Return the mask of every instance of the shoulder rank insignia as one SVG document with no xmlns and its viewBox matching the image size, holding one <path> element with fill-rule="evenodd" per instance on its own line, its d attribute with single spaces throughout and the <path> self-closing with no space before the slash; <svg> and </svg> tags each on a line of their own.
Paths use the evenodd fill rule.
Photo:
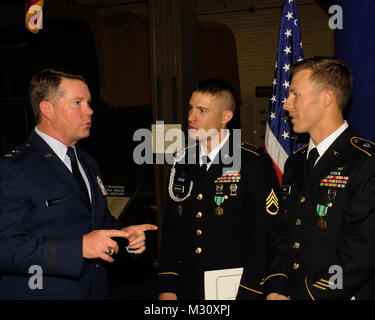
<svg viewBox="0 0 375 320">
<path fill-rule="evenodd" d="M 367 140 L 357 137 L 352 137 L 350 141 L 352 145 L 356 148 L 360 150 L 369 156 L 372 156 L 375 152 L 375 143 L 371 142 L 372 141 Z"/>
<path fill-rule="evenodd" d="M 266 200 L 266 210 L 269 214 L 274 215 L 276 215 L 277 214 L 279 210 L 278 199 L 273 189 L 272 189 L 269 195 Z"/>
<path fill-rule="evenodd" d="M 21 155 L 25 149 L 25 145 L 21 145 L 19 146 L 15 149 L 14 149 L 9 152 L 7 152 L 6 154 L 2 155 L 7 158 L 15 158 L 13 157 L 17 158 L 17 156 Z"/>
<path fill-rule="evenodd" d="M 295 154 L 299 152 L 306 150 L 305 149 L 308 145 L 308 143 L 302 146 L 302 147 L 295 151 L 294 152 L 293 154 Z"/>
<path fill-rule="evenodd" d="M 248 143 L 244 142 L 242 143 L 241 143 L 240 147 L 245 150 L 250 152 L 258 156 L 259 156 L 259 153 L 257 151 L 257 147 L 254 146 Z"/>
</svg>

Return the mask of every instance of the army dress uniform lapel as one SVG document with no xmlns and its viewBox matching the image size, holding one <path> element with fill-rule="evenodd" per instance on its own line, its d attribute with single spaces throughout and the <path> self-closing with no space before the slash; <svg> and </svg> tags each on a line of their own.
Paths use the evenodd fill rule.
<svg viewBox="0 0 375 320">
<path fill-rule="evenodd" d="M 189 179 L 193 180 L 195 184 L 201 183 L 201 182 L 205 177 L 201 174 L 201 170 L 199 158 L 199 151 L 200 147 L 198 142 L 194 147 L 194 151 L 192 155 L 191 156 L 187 155 L 185 155 L 185 164 L 184 169 L 189 178 Z M 185 151 L 189 153 L 189 150 Z"/>
<path fill-rule="evenodd" d="M 282 187 L 287 187 L 288 191 L 287 193 L 290 194 L 292 190 L 288 190 L 293 186 L 286 185 L 284 181 L 290 181 L 289 176 L 292 176 L 294 184 L 298 187 L 302 187 L 307 178 L 307 174 L 306 169 L 307 169 L 306 162 L 308 144 L 306 144 L 298 150 L 292 155 L 294 156 L 289 158 L 285 165 L 291 168 L 290 170 L 284 170 L 283 183 Z"/>
<path fill-rule="evenodd" d="M 208 185 L 212 184 L 212 181 L 216 180 L 214 179 L 221 175 L 221 170 L 222 166 L 220 161 L 219 154 L 218 154 L 212 162 L 209 168 L 205 174 L 203 175 L 201 183 L 201 187 L 202 189 L 206 187 Z"/>
<path fill-rule="evenodd" d="M 230 159 L 234 160 L 230 157 L 233 157 L 233 138 L 231 135 L 229 138 L 222 147 L 219 151 L 214 159 L 211 159 L 211 165 L 204 178 L 202 185 L 202 187 L 205 187 L 214 181 L 218 178 L 223 175 L 223 171 L 225 167 L 227 167 L 231 168 L 234 162 L 229 163 L 227 164 L 223 159 L 231 158 Z"/>
<path fill-rule="evenodd" d="M 323 176 L 325 176 L 330 169 L 335 167 L 339 167 L 342 160 L 341 156 L 349 145 L 350 137 L 354 134 L 350 128 L 347 128 L 331 145 L 328 149 L 319 160 L 311 171 L 311 172 L 307 179 L 306 183 L 311 184 L 319 183 Z"/>
</svg>

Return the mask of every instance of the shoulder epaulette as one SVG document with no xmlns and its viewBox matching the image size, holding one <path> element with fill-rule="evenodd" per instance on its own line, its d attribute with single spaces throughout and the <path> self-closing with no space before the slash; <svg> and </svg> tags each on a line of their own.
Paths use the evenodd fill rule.
<svg viewBox="0 0 375 320">
<path fill-rule="evenodd" d="M 306 144 L 302 146 L 302 147 L 297 150 L 292 153 L 295 154 L 305 149 L 308 145 L 308 143 L 306 143 Z"/>
<path fill-rule="evenodd" d="M 9 152 L 8 152 L 3 155 L 6 159 L 7 158 L 11 159 L 16 157 L 23 153 L 24 150 L 30 147 L 30 145 L 29 143 L 25 143 L 25 144 L 19 146 L 13 149 Z"/>
<path fill-rule="evenodd" d="M 191 145 L 185 146 L 185 150 L 190 148 L 195 147 L 199 144 L 197 143 Z"/>
<path fill-rule="evenodd" d="M 352 137 L 350 141 L 352 145 L 356 148 L 360 150 L 369 156 L 371 156 L 375 154 L 375 143 L 372 142 L 359 137 Z"/>
<path fill-rule="evenodd" d="M 254 154 L 258 156 L 260 156 L 259 151 L 258 153 L 258 148 L 255 146 L 245 142 L 242 142 L 240 145 L 241 148 Z"/>
</svg>

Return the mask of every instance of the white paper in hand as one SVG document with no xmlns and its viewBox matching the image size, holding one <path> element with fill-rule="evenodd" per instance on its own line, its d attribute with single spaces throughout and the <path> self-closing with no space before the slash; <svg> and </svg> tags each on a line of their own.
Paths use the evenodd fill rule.
<svg viewBox="0 0 375 320">
<path fill-rule="evenodd" d="M 204 276 L 205 298 L 207 300 L 235 300 L 243 272 L 243 267 L 237 268 L 225 269 L 217 270 L 205 271 Z"/>
</svg>

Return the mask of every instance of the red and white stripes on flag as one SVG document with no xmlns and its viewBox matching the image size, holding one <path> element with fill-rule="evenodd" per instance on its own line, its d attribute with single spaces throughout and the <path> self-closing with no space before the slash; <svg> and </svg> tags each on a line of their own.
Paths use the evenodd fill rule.
<svg viewBox="0 0 375 320">
<path fill-rule="evenodd" d="M 277 59 L 275 66 L 274 78 L 272 82 L 273 87 L 268 109 L 265 140 L 265 148 L 272 159 L 280 182 L 284 171 L 284 163 L 291 154 L 303 145 L 296 141 L 287 112 L 283 109 L 283 105 L 289 94 L 289 90 L 291 77 L 289 69 L 291 65 L 303 59 L 303 54 L 299 18 L 297 8 L 296 0 L 284 0 L 284 6 L 281 21 Z"/>
</svg>

